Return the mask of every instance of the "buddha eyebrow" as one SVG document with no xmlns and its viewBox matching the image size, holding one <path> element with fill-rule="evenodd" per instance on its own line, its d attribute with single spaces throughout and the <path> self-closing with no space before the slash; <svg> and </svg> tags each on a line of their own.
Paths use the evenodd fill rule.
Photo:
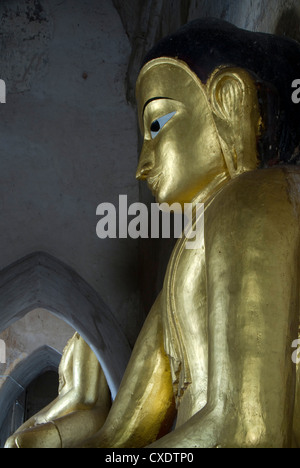
<svg viewBox="0 0 300 468">
<path fill-rule="evenodd" d="M 152 101 L 165 99 L 170 100 L 174 100 L 174 99 L 167 97 L 156 97 L 149 99 L 145 104 L 143 110 L 143 115 L 148 104 L 152 102 Z"/>
</svg>

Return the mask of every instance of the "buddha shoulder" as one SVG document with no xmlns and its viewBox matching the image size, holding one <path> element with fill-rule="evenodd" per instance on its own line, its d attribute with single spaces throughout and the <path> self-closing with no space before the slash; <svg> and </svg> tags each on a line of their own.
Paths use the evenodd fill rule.
<svg viewBox="0 0 300 468">
<path fill-rule="evenodd" d="M 225 243 L 227 233 L 231 233 L 237 238 L 246 240 L 247 236 L 254 232 L 263 238 L 267 230 L 274 229 L 285 228 L 287 233 L 289 229 L 299 229 L 300 201 L 300 169 L 292 166 L 278 166 L 273 168 L 261 169 L 245 173 L 237 177 L 228 183 L 215 197 L 209 204 L 205 212 L 205 243 L 211 243 L 215 236 L 222 237 Z"/>
</svg>

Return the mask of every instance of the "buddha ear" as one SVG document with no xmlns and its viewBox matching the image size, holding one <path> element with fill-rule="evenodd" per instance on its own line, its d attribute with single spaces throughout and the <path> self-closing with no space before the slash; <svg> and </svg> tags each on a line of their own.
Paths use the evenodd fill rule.
<svg viewBox="0 0 300 468">
<path fill-rule="evenodd" d="M 220 142 L 227 167 L 232 178 L 245 171 L 245 136 L 249 130 L 246 117 L 248 103 L 247 94 L 248 93 L 247 86 L 250 78 L 248 73 L 242 69 L 224 68 L 216 70 L 210 78 L 207 84 L 207 90 L 209 99 L 212 107 L 213 115 L 217 129 Z"/>
</svg>

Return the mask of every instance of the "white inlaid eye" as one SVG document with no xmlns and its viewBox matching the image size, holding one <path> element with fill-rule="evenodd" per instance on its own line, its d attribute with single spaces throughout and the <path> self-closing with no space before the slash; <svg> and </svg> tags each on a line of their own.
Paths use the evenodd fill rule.
<svg viewBox="0 0 300 468">
<path fill-rule="evenodd" d="M 169 113 L 152 122 L 152 123 L 150 127 L 151 135 L 152 139 L 156 138 L 156 137 L 164 126 L 176 113 L 176 111 Z"/>
</svg>

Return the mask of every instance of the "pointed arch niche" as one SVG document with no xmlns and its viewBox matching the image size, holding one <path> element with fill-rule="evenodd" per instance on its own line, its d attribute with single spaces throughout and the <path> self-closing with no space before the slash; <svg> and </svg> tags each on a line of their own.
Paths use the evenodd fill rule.
<svg viewBox="0 0 300 468">
<path fill-rule="evenodd" d="M 108 307 L 95 290 L 72 269 L 52 256 L 42 252 L 38 252 L 24 258 L 8 267 L 0 272 L 0 332 L 4 331 L 27 314 L 35 309 L 45 309 L 64 321 L 81 334 L 98 358 L 107 379 L 113 398 L 115 397 L 131 353 L 131 349 L 127 340 Z"/>
<path fill-rule="evenodd" d="M 61 357 L 61 353 L 46 345 L 37 349 L 26 358 L 21 361 L 7 376 L 3 384 L 0 389 L 0 447 L 3 448 L 7 438 L 11 435 L 28 419 L 25 414 L 26 412 L 26 403 L 27 389 L 36 379 L 41 378 L 45 375 L 50 374 L 56 375 L 58 380 L 58 368 Z M 53 398 L 40 408 L 39 410 L 55 398 L 58 394 L 53 394 Z"/>
</svg>

